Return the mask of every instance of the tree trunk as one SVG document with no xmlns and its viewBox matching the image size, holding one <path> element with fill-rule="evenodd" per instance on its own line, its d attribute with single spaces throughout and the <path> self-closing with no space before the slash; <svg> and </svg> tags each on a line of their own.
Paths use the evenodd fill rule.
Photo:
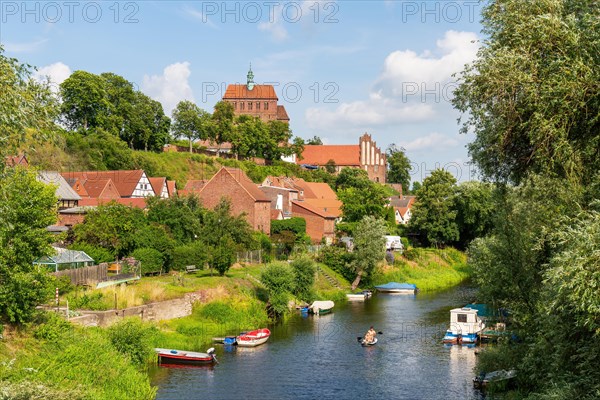
<svg viewBox="0 0 600 400">
<path fill-rule="evenodd" d="M 351 289 L 354 290 L 359 286 L 363 272 L 363 270 L 360 270 L 357 275 L 357 276 L 353 282 L 351 286 Z"/>
<path fill-rule="evenodd" d="M 193 153 L 192 146 L 192 140 L 190 137 L 189 142 L 189 152 L 192 153 Z"/>
</svg>

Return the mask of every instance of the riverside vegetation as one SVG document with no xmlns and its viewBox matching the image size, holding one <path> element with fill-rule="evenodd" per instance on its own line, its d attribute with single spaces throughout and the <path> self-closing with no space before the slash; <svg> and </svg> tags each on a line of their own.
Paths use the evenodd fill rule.
<svg viewBox="0 0 600 400">
<path fill-rule="evenodd" d="M 35 321 L 4 333 L 6 340 L 0 342 L 0 379 L 3 383 L 0 393 L 0 399 L 151 399 L 157 390 L 151 386 L 146 370 L 156 359 L 152 347 L 182 348 L 198 351 L 205 351 L 212 337 L 232 334 L 272 322 L 267 309 L 273 309 L 272 302 L 281 296 L 286 308 L 288 300 L 300 301 L 311 298 L 331 299 L 339 303 L 345 301 L 345 295 L 350 289 L 350 283 L 340 274 L 323 264 L 319 264 L 319 270 L 334 278 L 342 289 L 335 287 L 319 271 L 314 275 L 317 279 L 294 277 L 293 264 L 300 265 L 304 271 L 309 264 L 315 272 L 315 266 L 310 259 L 301 258 L 291 263 L 274 263 L 263 265 L 235 266 L 222 277 L 207 270 L 188 275 L 145 277 L 137 284 L 84 292 L 71 291 L 68 295 L 70 305 L 80 301 L 97 309 L 113 308 L 115 292 L 119 308 L 179 297 L 186 293 L 203 293 L 204 302 L 195 304 L 191 316 L 158 322 L 142 322 L 135 318 L 129 318 L 107 329 L 75 327 L 52 313 L 41 314 Z M 453 286 L 466 278 L 463 253 L 453 250 L 413 250 L 407 252 L 410 259 L 397 254 L 394 265 L 379 265 L 374 275 L 376 281 L 400 276 L 415 279 L 425 288 L 432 289 Z M 280 278 L 270 278 L 271 284 L 263 284 L 270 269 Z M 290 290 L 302 294 L 298 298 L 291 294 Z M 284 320 L 288 310 L 278 316 Z M 432 285 L 427 287 L 427 276 Z M 298 279 L 305 284 L 294 284 Z"/>
</svg>

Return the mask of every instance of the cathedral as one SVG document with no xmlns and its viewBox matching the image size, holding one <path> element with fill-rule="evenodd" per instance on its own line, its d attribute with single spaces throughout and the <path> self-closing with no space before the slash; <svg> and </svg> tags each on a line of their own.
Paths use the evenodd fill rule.
<svg viewBox="0 0 600 400">
<path fill-rule="evenodd" d="M 248 115 L 255 116 L 266 122 L 273 120 L 283 121 L 289 123 L 289 117 L 284 106 L 278 104 L 278 99 L 273 85 L 262 85 L 254 83 L 254 75 L 250 67 L 247 76 L 247 81 L 246 85 L 240 84 L 230 84 L 227 88 L 222 100 L 232 104 L 235 115 Z"/>
</svg>

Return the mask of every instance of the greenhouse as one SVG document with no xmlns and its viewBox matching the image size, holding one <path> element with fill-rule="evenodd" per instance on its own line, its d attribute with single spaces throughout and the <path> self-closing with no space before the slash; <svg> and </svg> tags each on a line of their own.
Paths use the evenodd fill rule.
<svg viewBox="0 0 600 400">
<path fill-rule="evenodd" d="M 72 269 L 76 269 L 94 265 L 95 263 L 93 259 L 89 255 L 82 251 L 72 250 L 62 248 L 54 247 L 53 248 L 56 252 L 56 254 L 52 256 L 44 256 L 35 261 L 34 260 L 34 265 L 44 265 L 48 267 L 51 272 L 55 272 Z"/>
</svg>

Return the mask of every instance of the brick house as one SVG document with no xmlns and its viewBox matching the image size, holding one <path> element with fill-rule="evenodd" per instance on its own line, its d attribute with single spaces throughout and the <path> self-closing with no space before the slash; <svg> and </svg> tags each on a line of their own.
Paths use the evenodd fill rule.
<svg viewBox="0 0 600 400">
<path fill-rule="evenodd" d="M 411 210 L 417 197 L 413 196 L 400 196 L 398 197 L 394 197 L 390 199 L 390 205 L 394 210 L 395 220 L 397 224 L 407 224 L 410 219 L 412 215 Z"/>
<path fill-rule="evenodd" d="M 143 198 L 149 196 L 154 196 L 155 194 L 149 179 L 143 170 L 118 170 L 114 171 L 96 171 L 68 172 L 61 174 L 72 186 L 77 180 L 83 182 L 84 186 L 90 181 L 104 180 L 111 179 L 122 198 Z"/>
<path fill-rule="evenodd" d="M 367 173 L 371 181 L 382 183 L 386 183 L 386 177 L 387 159 L 385 154 L 372 139 L 371 135 L 366 133 L 359 138 L 359 145 L 305 145 L 302 155 L 295 160 L 296 164 L 306 166 L 325 168 L 332 159 L 335 164 L 335 172 L 340 173 L 341 169 L 347 167 L 364 169 Z"/>
<path fill-rule="evenodd" d="M 230 84 L 227 88 L 222 100 L 232 104 L 235 115 L 249 115 L 257 117 L 266 122 L 273 120 L 281 121 L 289 123 L 289 117 L 284 106 L 278 104 L 278 99 L 273 85 L 258 85 L 253 82 L 254 75 L 250 67 L 247 77 L 247 84 Z"/>
<path fill-rule="evenodd" d="M 242 170 L 235 168 L 222 167 L 202 188 L 198 193 L 204 207 L 213 209 L 223 197 L 229 199 L 231 203 L 231 210 L 233 215 L 238 215 L 245 213 L 247 220 L 254 230 L 262 231 L 263 233 L 270 234 L 271 207 L 271 202 L 258 187 L 257 185 L 250 180 Z"/>
<path fill-rule="evenodd" d="M 294 217 L 300 217 L 305 219 L 306 223 L 306 232 L 313 242 L 317 243 L 325 239 L 326 243 L 331 244 L 335 236 L 335 226 L 336 216 L 320 209 L 305 201 L 292 201 L 292 212 Z"/>
<path fill-rule="evenodd" d="M 167 179 L 164 177 L 150 177 L 149 180 L 152 188 L 156 196 L 158 196 L 161 198 L 166 198 L 170 197 L 169 194 L 169 190 L 167 184 Z"/>
<path fill-rule="evenodd" d="M 290 218 L 292 214 L 292 201 L 298 200 L 298 191 L 295 189 L 291 189 L 282 187 L 270 186 L 264 186 L 262 185 L 258 187 L 271 202 L 271 209 L 281 211 L 283 218 Z"/>
<path fill-rule="evenodd" d="M 111 179 L 96 179 L 98 180 L 75 179 L 71 185 L 71 187 L 83 198 L 98 198 L 106 200 L 115 199 L 115 200 L 121 198 L 121 196 Z"/>
<path fill-rule="evenodd" d="M 56 186 L 55 194 L 58 200 L 58 209 L 70 208 L 78 206 L 82 198 L 67 182 L 58 172 L 52 171 L 39 171 L 37 175 L 37 180 L 45 184 Z"/>
</svg>

